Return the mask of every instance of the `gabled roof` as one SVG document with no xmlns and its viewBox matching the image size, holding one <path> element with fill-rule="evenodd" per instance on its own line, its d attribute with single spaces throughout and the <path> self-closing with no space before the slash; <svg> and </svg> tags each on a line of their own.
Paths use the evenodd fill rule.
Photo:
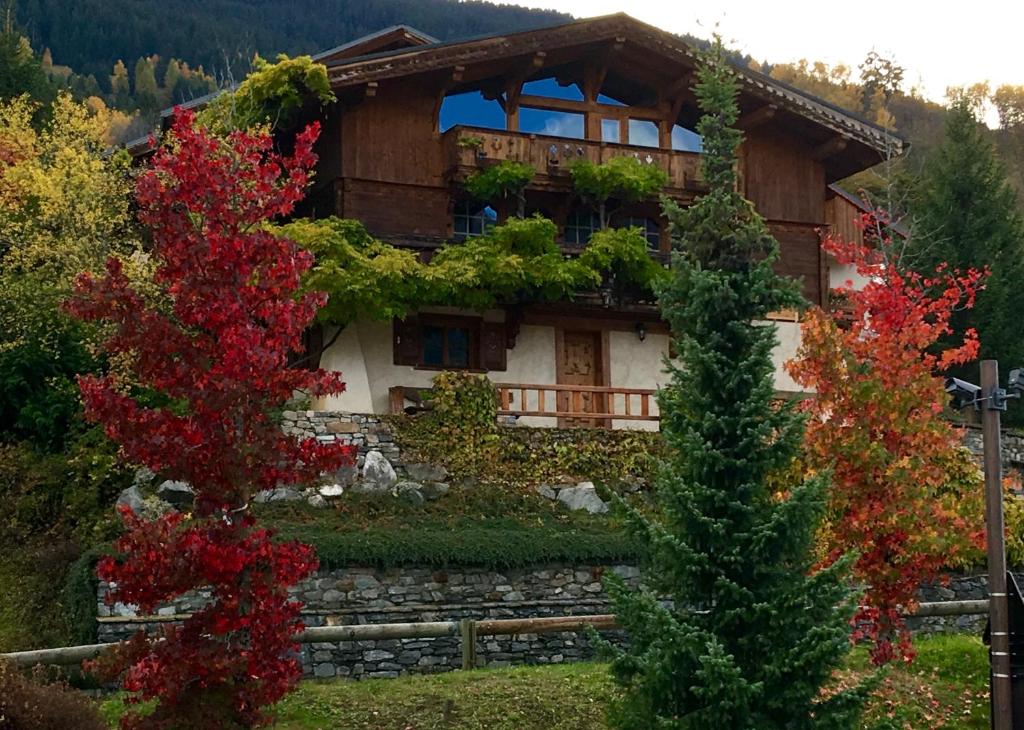
<svg viewBox="0 0 1024 730">
<path fill-rule="evenodd" d="M 859 195 L 852 194 L 837 184 L 834 183 L 827 186 L 827 198 L 838 197 L 844 200 L 862 213 L 873 213 L 877 209 Z M 892 231 L 903 238 L 908 238 L 911 232 L 898 220 L 893 220 L 890 225 Z"/>
<path fill-rule="evenodd" d="M 468 39 L 423 45 L 341 59 L 327 64 L 332 87 L 337 90 L 370 82 L 481 63 L 577 46 L 588 46 L 605 42 L 626 43 L 646 54 L 659 56 L 661 71 L 668 78 L 678 78 L 696 67 L 697 50 L 677 36 L 637 20 L 622 13 L 507 34 L 494 34 Z M 808 120 L 850 140 L 862 144 L 883 156 L 902 154 L 907 142 L 894 133 L 855 114 L 746 67 L 733 64 L 744 92 Z"/>
<path fill-rule="evenodd" d="M 381 52 L 388 52 L 411 47 L 440 44 L 440 40 L 409 26 L 401 24 L 391 26 L 314 55 L 313 60 L 330 65 L 345 59 Z"/>
</svg>

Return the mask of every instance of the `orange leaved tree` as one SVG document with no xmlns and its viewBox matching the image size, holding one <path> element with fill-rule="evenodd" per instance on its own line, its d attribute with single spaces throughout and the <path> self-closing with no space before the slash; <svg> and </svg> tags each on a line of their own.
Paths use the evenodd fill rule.
<svg viewBox="0 0 1024 730">
<path fill-rule="evenodd" d="M 805 438 L 805 457 L 810 470 L 831 470 L 832 484 L 829 494 L 829 523 L 822 536 L 826 565 L 853 549 L 858 553 L 854 574 L 865 586 L 863 605 L 855 617 L 855 639 L 873 640 L 872 659 L 878 665 L 898 657 L 908 661 L 915 655 L 901 614 L 913 608 L 918 585 L 939 575 L 966 550 L 976 548 L 982 538 L 980 494 L 972 494 L 949 466 L 963 461 L 955 427 L 942 416 L 947 399 L 941 371 L 976 358 L 979 340 L 972 330 L 954 347 L 943 350 L 935 344 L 951 332 L 949 323 L 952 312 L 972 305 L 984 275 L 977 270 L 951 271 L 945 265 L 926 275 L 904 269 L 896 258 L 889 221 L 881 210 L 863 216 L 864 245 L 826 237 L 822 246 L 842 265 L 852 266 L 861 282 L 856 288 L 850 280 L 838 293 L 844 304 L 831 313 L 816 309 L 809 312 L 802 327 L 802 343 L 796 359 L 786 366 L 796 381 L 815 394 L 804 403 L 811 414 Z"/>
</svg>

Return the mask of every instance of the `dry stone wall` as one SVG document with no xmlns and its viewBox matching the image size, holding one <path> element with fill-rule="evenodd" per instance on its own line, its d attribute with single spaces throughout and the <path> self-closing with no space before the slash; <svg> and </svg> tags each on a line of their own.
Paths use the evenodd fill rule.
<svg viewBox="0 0 1024 730">
<path fill-rule="evenodd" d="M 411 568 L 383 570 L 356 567 L 322 572 L 295 587 L 293 595 L 304 602 L 303 621 L 310 626 L 494 619 L 607 613 L 611 610 L 600 579 L 608 569 L 620 575 L 629 585 L 638 586 L 640 571 L 634 566 L 548 566 L 499 572 L 479 569 L 437 570 Z M 458 637 L 452 638 L 313 643 L 302 647 L 302 660 L 307 677 L 392 677 L 402 673 L 429 673 L 445 671 L 461 665 L 461 650 Z M 579 660 L 593 656 L 588 637 L 583 631 L 548 634 L 525 634 L 503 637 L 480 637 L 477 649 L 477 665 L 495 667 L 518 663 L 555 663 Z M 140 628 L 156 629 L 158 622 L 141 623 L 132 606 L 106 606 L 102 599 L 110 586 L 100 584 L 99 641 L 112 641 L 124 638 Z M 199 608 L 208 597 L 197 593 L 161 608 L 158 614 L 169 620 Z M 613 641 L 621 638 L 617 632 L 606 632 Z"/>
</svg>

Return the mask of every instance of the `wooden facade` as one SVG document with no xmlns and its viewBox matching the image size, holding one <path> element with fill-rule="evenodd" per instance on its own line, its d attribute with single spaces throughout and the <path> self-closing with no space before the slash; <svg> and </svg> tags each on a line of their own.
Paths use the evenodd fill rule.
<svg viewBox="0 0 1024 730">
<path fill-rule="evenodd" d="M 402 25 L 320 54 L 337 100 L 325 109 L 309 110 L 322 124 L 316 185 L 310 196 L 310 213 L 360 219 L 372 235 L 429 255 L 432 249 L 456 239 L 456 210 L 466 202 L 461 182 L 475 171 L 508 159 L 529 163 L 537 172 L 525 192 L 527 212 L 538 211 L 556 223 L 562 236 L 583 205 L 573 193 L 568 166 L 577 159 L 601 162 L 623 154 L 665 170 L 669 181 L 663 193 L 685 207 L 703 193 L 699 153 L 676 148 L 675 132 L 695 129 L 700 115 L 693 92 L 697 54 L 679 38 L 620 14 L 530 31 L 443 43 Z M 362 359 L 373 408 L 400 408 L 429 381 L 419 370 L 439 369 L 432 362 L 459 362 L 496 380 L 504 414 L 553 417 L 563 425 L 607 425 L 617 421 L 646 422 L 658 419 L 652 394 L 667 345 L 666 329 L 651 304 L 602 301 L 600 296 L 580 295 L 571 302 L 508 308 L 494 313 L 431 312 L 396 323 L 385 336 L 360 323 L 348 346 L 361 353 L 334 359 L 344 372 Z M 738 164 L 739 188 L 765 219 L 781 245 L 780 271 L 800 279 L 809 302 L 826 304 L 830 269 L 819 245 L 819 230 L 830 225 L 847 233 L 846 202 L 830 185 L 901 150 L 902 142 L 883 129 L 749 69 L 737 68 L 742 143 Z M 667 254 L 670 242 L 656 199 L 620 208 L 619 216 L 651 222 L 652 256 Z M 441 118 L 447 99 L 471 93 L 500 111 L 490 120 L 463 119 L 445 128 Z M 531 131 L 524 121 L 539 112 L 567 115 L 579 126 L 573 135 Z M 640 369 L 625 342 L 643 343 L 647 335 L 662 344 Z M 575 90 L 576 95 L 538 93 L 532 81 Z M 569 256 L 580 248 L 566 236 L 564 249 Z M 522 386 L 504 378 L 506 369 L 522 378 Z M 511 213 L 495 202 L 497 220 Z M 528 344 L 516 345 L 521 326 Z M 780 314 L 795 328 L 792 312 Z M 779 337 L 793 347 L 793 334 Z M 388 348 L 383 360 L 375 348 Z"/>
<path fill-rule="evenodd" d="M 375 236 L 426 249 L 453 238 L 453 209 L 461 200 L 460 182 L 473 171 L 506 159 L 530 163 L 538 172 L 527 191 L 528 209 L 541 211 L 561 227 L 574 207 L 568 166 L 575 158 L 599 162 L 623 154 L 663 168 L 670 178 L 665 193 L 685 205 L 702 192 L 699 153 L 672 150 L 672 127 L 695 128 L 698 114 L 693 93 L 695 54 L 682 41 L 621 14 L 533 31 L 453 43 L 436 43 L 411 29 L 398 27 L 323 54 L 338 101 L 323 116 L 324 133 L 319 144 L 321 198 L 333 201 L 318 211 L 361 220 Z M 738 69 L 742 87 L 740 127 L 744 130 L 739 169 L 742 191 L 768 221 L 782 248 L 781 271 L 801 278 L 808 299 L 823 304 L 828 278 L 815 231 L 835 222 L 830 182 L 875 163 L 900 142 L 879 128 L 746 69 Z M 474 91 L 502 106 L 504 129 L 464 123 L 442 131 L 439 116 L 446 96 Z M 571 113 L 583 119 L 580 139 L 519 131 L 523 109 Z M 608 126 L 618 126 L 617 139 L 629 142 L 630 119 L 657 127 L 657 147 L 606 140 Z M 554 98 L 523 92 L 524 85 L 542 78 L 580 89 L 581 99 Z M 640 205 L 624 214 L 657 216 L 656 204 Z M 463 144 L 469 136 L 481 141 L 476 148 Z"/>
</svg>

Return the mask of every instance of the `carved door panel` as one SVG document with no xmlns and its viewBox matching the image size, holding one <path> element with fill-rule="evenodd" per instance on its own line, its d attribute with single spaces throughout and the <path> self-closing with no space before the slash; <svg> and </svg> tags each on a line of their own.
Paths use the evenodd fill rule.
<svg viewBox="0 0 1024 730">
<path fill-rule="evenodd" d="M 603 383 L 602 372 L 601 333 L 594 331 L 565 331 L 562 336 L 562 346 L 558 355 L 561 360 L 557 369 L 559 384 L 570 385 L 598 386 Z M 602 395 L 591 392 L 581 392 L 576 394 L 562 391 L 559 395 L 559 410 L 590 413 L 602 411 Z M 602 420 L 581 418 L 562 418 L 559 423 L 560 427 L 594 427 L 602 424 Z"/>
</svg>

